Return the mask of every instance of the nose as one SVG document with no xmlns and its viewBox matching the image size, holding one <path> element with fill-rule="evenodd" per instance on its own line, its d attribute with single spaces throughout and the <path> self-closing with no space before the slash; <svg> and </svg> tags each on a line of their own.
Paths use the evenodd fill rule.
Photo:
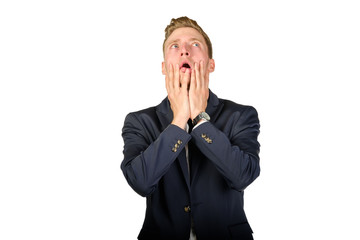
<svg viewBox="0 0 360 240">
<path fill-rule="evenodd" d="M 189 56 L 190 54 L 186 46 L 184 45 L 183 44 L 181 51 L 181 56 Z"/>
<path fill-rule="evenodd" d="M 189 56 L 189 52 L 187 51 L 183 52 L 181 52 L 181 56 Z"/>
</svg>

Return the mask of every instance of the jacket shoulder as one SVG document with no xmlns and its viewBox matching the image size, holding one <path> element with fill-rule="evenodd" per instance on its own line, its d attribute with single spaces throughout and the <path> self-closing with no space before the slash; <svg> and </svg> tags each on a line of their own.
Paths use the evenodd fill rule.
<svg viewBox="0 0 360 240">
<path fill-rule="evenodd" d="M 233 112 L 241 112 L 239 113 L 246 112 L 253 112 L 257 114 L 257 110 L 253 106 L 241 104 L 234 102 L 230 100 L 224 99 L 219 99 L 219 102 L 223 104 L 223 110 L 229 110 Z"/>
<path fill-rule="evenodd" d="M 152 115 L 156 114 L 156 106 L 152 106 L 152 107 L 147 108 L 135 111 L 128 113 L 128 115 L 138 116 L 147 115 Z"/>
<path fill-rule="evenodd" d="M 161 103 L 155 106 L 150 107 L 140 110 L 131 112 L 126 116 L 134 116 L 139 117 L 148 116 L 151 118 L 156 118 L 158 112 L 162 112 L 165 113 L 170 110 L 168 109 L 170 108 L 166 97 Z"/>
</svg>

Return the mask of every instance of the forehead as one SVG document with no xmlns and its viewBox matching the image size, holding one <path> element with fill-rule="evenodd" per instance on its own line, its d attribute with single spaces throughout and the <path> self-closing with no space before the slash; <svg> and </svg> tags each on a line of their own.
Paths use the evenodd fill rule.
<svg viewBox="0 0 360 240">
<path fill-rule="evenodd" d="M 205 42 L 205 40 L 203 36 L 195 29 L 190 27 L 183 27 L 175 30 L 172 33 L 168 38 L 166 41 L 166 44 L 175 41 L 184 41 L 192 39 L 196 39 L 199 41 Z"/>
</svg>

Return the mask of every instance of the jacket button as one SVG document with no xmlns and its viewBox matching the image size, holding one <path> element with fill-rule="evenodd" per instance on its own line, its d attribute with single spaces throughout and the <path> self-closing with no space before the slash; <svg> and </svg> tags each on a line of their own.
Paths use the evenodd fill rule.
<svg viewBox="0 0 360 240">
<path fill-rule="evenodd" d="M 190 210 L 190 206 L 185 206 L 184 209 L 185 212 L 188 213 L 189 213 L 191 209 Z"/>
</svg>

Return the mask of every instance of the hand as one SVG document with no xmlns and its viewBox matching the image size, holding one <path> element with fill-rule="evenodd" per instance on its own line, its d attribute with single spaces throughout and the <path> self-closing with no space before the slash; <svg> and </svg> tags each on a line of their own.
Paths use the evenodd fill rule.
<svg viewBox="0 0 360 240">
<path fill-rule="evenodd" d="M 166 87 L 168 95 L 168 98 L 170 102 L 173 113 L 173 119 L 172 124 L 176 125 L 181 128 L 185 130 L 187 122 L 190 117 L 190 109 L 188 91 L 188 84 L 190 80 L 190 71 L 188 68 L 185 73 L 180 75 L 180 69 L 178 64 L 175 65 L 175 69 L 172 64 L 170 64 L 167 71 L 166 76 Z"/>
<path fill-rule="evenodd" d="M 190 115 L 191 119 L 193 119 L 200 113 L 206 110 L 208 97 L 209 97 L 209 72 L 204 66 L 204 62 L 200 60 L 200 63 L 195 63 L 195 67 L 192 71 L 190 84 L 189 95 L 190 111 Z"/>
</svg>

